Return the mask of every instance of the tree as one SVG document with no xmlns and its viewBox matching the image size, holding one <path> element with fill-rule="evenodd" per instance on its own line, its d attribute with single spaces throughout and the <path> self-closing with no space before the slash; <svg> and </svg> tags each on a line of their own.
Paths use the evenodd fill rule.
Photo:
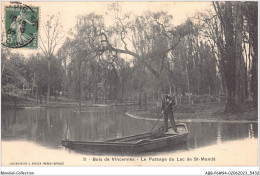
<svg viewBox="0 0 260 176">
<path fill-rule="evenodd" d="M 218 58 L 219 65 L 219 69 L 223 79 L 225 80 L 225 86 L 227 90 L 227 101 L 225 109 L 226 112 L 232 112 L 240 110 L 240 106 L 244 101 L 246 99 L 247 85 L 245 77 L 247 68 L 247 60 L 244 53 L 247 47 L 241 47 L 244 42 L 246 32 L 246 28 L 249 29 L 249 27 L 254 28 L 254 31 L 256 31 L 257 22 L 253 22 L 249 20 L 248 15 L 247 4 L 242 2 L 213 2 L 213 6 L 216 14 L 210 14 L 210 16 L 202 15 L 203 21 L 206 28 L 204 28 L 204 37 L 208 38 L 211 44 L 215 51 L 216 58 Z M 253 83 L 255 72 L 254 73 L 255 63 L 252 66 L 251 71 L 253 70 L 254 74 L 252 74 L 252 83 Z M 253 32 L 254 38 L 257 37 L 255 32 Z M 254 4 L 256 7 L 253 11 L 255 12 L 258 6 Z M 246 26 L 244 24 L 245 19 L 246 21 L 247 19 Z M 254 95 L 257 95 L 256 90 Z M 248 54 L 249 60 L 250 62 L 250 57 Z M 249 50 L 251 49 L 249 44 Z"/>
<path fill-rule="evenodd" d="M 12 54 L 8 52 L 8 56 L 7 57 L 6 52 L 2 52 L 2 69 L 2 76 L 1 74 L 2 81 L 2 85 L 1 90 L 2 98 L 4 99 L 8 98 L 13 100 L 15 104 L 16 107 L 17 103 L 17 98 L 21 98 L 22 97 L 26 94 L 26 90 L 28 87 L 28 83 L 26 79 L 26 67 L 24 61 L 23 55 L 17 54 Z"/>
<path fill-rule="evenodd" d="M 257 68 L 258 62 L 258 14 L 257 16 L 258 10 L 258 3 L 256 2 L 245 2 L 243 7 L 242 8 L 243 16 L 244 14 L 246 21 L 247 19 L 247 31 L 249 34 L 249 42 L 251 47 L 249 47 L 249 51 L 252 47 L 252 58 L 251 77 L 251 87 L 253 94 L 253 101 L 256 106 L 257 104 L 258 98 L 258 82 L 257 84 L 258 76 L 258 66 Z"/>
<path fill-rule="evenodd" d="M 57 96 L 60 91 L 62 90 L 63 74 L 64 71 L 62 65 L 61 66 L 61 61 L 56 58 L 53 59 L 51 63 L 50 69 L 50 74 L 49 72 L 48 67 L 48 61 L 44 58 L 46 57 L 42 55 L 38 53 L 38 54 L 34 55 L 30 55 L 26 62 L 27 69 L 28 71 L 27 78 L 26 78 L 30 85 L 33 96 L 35 95 L 35 97 L 38 103 L 38 99 L 40 98 L 40 103 L 41 101 L 41 97 L 42 95 L 46 95 L 48 90 L 48 80 L 46 80 L 46 76 L 47 78 L 49 73 L 51 76 L 50 81 L 51 85 L 52 85 L 50 90 L 51 94 Z"/>
<path fill-rule="evenodd" d="M 79 16 L 77 19 L 77 23 L 75 28 L 75 32 L 73 35 L 72 39 L 67 40 L 64 44 L 60 51 L 64 58 L 69 57 L 71 62 L 68 65 L 68 81 L 70 84 L 69 88 L 72 96 L 79 101 L 80 106 L 82 101 L 84 97 L 91 97 L 90 93 L 92 89 L 94 93 L 94 98 L 97 103 L 98 100 L 99 88 L 99 80 L 101 74 L 100 69 L 100 65 L 98 59 L 98 55 L 95 51 L 97 47 L 98 40 L 97 35 L 97 31 L 104 26 L 102 16 L 92 13 L 85 16 Z M 66 54 L 64 53 L 66 50 Z"/>
<path fill-rule="evenodd" d="M 5 47 L 2 49 L 1 56 L 1 76 L 3 76 L 3 73 L 5 69 L 7 63 L 11 54 L 9 50 L 7 50 L 9 49 Z"/>
<path fill-rule="evenodd" d="M 166 56 L 170 51 L 174 50 L 183 37 L 189 33 L 190 27 L 188 26 L 192 25 L 191 21 L 188 21 L 184 24 L 174 28 L 169 24 L 172 17 L 163 12 L 157 13 L 148 12 L 142 16 L 137 17 L 131 22 L 124 22 L 125 19 L 130 19 L 128 14 L 122 18 L 116 17 L 117 23 L 116 28 L 119 30 L 112 30 L 116 32 L 114 33 L 120 41 L 117 47 L 112 45 L 113 42 L 108 37 L 105 31 L 100 31 L 100 35 L 102 44 L 97 52 L 113 51 L 112 52 L 130 55 L 136 59 L 140 60 L 140 63 L 144 65 L 161 83 L 161 87 L 163 88 L 162 81 L 162 71 L 164 67 L 164 61 Z M 156 63 L 161 62 L 159 69 L 156 69 L 157 63 L 153 68 L 152 61 Z M 130 43 L 130 42 L 134 50 L 130 49 Z"/>
<path fill-rule="evenodd" d="M 48 74 L 47 78 L 48 82 L 47 89 L 47 106 L 49 106 L 50 101 L 51 81 L 51 62 L 53 58 L 54 60 L 54 52 L 56 48 L 57 50 L 58 45 L 62 43 L 61 42 L 63 38 L 61 35 L 62 35 L 62 26 L 61 26 L 59 21 L 59 17 L 55 17 L 54 15 L 50 16 L 48 14 L 48 18 L 45 24 L 43 21 L 43 27 L 44 35 L 40 35 L 40 39 L 41 43 L 40 47 L 48 63 Z"/>
<path fill-rule="evenodd" d="M 68 81 L 68 67 L 70 60 L 70 53 L 71 43 L 69 38 L 66 38 L 66 39 L 64 43 L 58 51 L 57 55 L 58 59 L 62 62 L 62 65 L 64 69 L 63 82 L 62 86 L 63 88 L 63 95 L 68 95 L 69 86 Z"/>
</svg>

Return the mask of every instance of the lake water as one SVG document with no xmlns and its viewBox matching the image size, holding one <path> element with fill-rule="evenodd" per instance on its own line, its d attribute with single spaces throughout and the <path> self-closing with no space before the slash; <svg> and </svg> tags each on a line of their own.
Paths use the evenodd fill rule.
<svg viewBox="0 0 260 176">
<path fill-rule="evenodd" d="M 125 112 L 137 108 L 134 106 L 112 106 L 110 107 L 100 107 L 82 108 L 82 113 L 79 113 L 77 108 L 52 108 L 48 109 L 42 108 L 36 109 L 8 110 L 2 110 L 2 118 L 1 125 L 2 141 L 9 145 L 19 145 L 19 141 L 27 142 L 29 146 L 37 145 L 41 151 L 50 150 L 58 151 L 65 155 L 72 152 L 78 155 L 82 155 L 82 153 L 78 153 L 65 148 L 61 146 L 61 140 L 65 139 L 85 141 L 101 141 L 150 131 L 155 122 L 150 120 L 138 119 L 132 118 L 126 115 Z M 186 145 L 176 149 L 166 149 L 152 154 L 154 155 L 167 154 L 171 153 L 177 156 L 180 153 L 191 151 L 196 151 L 201 148 L 214 147 L 231 142 L 247 141 L 257 141 L 258 137 L 258 123 L 241 123 L 219 122 L 188 122 L 187 125 L 189 131 L 188 140 Z M 233 149 L 233 145 L 228 145 L 222 150 L 228 151 Z M 149 156 L 152 152 L 144 154 Z M 181 123 L 181 118 L 176 121 Z M 84 153 L 87 156 L 92 154 Z M 163 123 L 161 120 L 158 125 Z"/>
</svg>

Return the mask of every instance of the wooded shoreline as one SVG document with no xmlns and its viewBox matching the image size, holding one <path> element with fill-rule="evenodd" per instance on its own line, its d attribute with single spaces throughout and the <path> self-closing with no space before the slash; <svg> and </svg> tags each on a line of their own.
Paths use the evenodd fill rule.
<svg viewBox="0 0 260 176">
<path fill-rule="evenodd" d="M 42 23 L 45 30 L 40 37 L 45 39 L 41 41 L 39 46 L 41 51 L 30 55 L 14 52 L 8 48 L 2 48 L 1 57 L 1 75 L 2 85 L 1 89 L 2 103 L 5 103 L 7 96 L 15 105 L 18 98 L 24 96 L 29 96 L 39 101 L 45 101 L 47 107 L 52 107 L 52 97 L 60 97 L 78 102 L 79 106 L 86 101 L 92 101 L 92 105 L 104 100 L 109 102 L 142 101 L 146 104 L 150 101 L 159 102 L 163 91 L 167 90 L 171 94 L 175 94 L 178 89 L 180 94 L 189 100 L 190 96 L 202 96 L 225 97 L 225 107 L 223 111 L 231 113 L 239 112 L 247 101 L 253 102 L 256 108 L 258 101 L 258 18 L 258 2 L 215 2 L 209 4 L 209 11 L 199 12 L 194 16 L 190 16 L 180 24 L 174 24 L 175 14 L 170 11 L 151 11 L 152 9 L 144 10 L 142 14 L 134 15 L 134 9 L 128 12 L 122 11 L 117 17 L 120 7 L 120 3 L 111 3 L 106 13 L 102 14 L 91 13 L 77 16 L 73 32 L 67 34 L 67 38 L 62 38 L 62 25 L 59 16 L 51 15 Z M 116 13 L 111 19 L 111 24 L 107 25 L 105 16 Z"/>
</svg>

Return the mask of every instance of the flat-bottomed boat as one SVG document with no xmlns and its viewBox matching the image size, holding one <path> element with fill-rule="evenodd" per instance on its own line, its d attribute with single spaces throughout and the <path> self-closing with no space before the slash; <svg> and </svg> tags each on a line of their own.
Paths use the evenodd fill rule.
<svg viewBox="0 0 260 176">
<path fill-rule="evenodd" d="M 151 151 L 167 147 L 172 147 L 173 149 L 176 145 L 187 142 L 188 130 L 186 124 L 181 123 L 177 125 L 178 134 L 171 128 L 169 128 L 169 131 L 164 133 L 158 137 L 154 136 L 153 132 L 148 132 L 140 134 L 119 138 L 109 140 L 105 141 L 96 142 L 86 141 L 72 141 L 67 139 L 61 141 L 62 146 L 72 149 L 83 151 L 104 152 L 113 152 L 120 153 L 118 152 L 129 153 L 138 153 L 142 152 Z"/>
</svg>

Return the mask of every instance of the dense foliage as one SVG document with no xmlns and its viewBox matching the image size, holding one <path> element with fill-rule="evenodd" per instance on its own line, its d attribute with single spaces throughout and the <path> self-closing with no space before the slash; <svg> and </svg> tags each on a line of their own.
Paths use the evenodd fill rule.
<svg viewBox="0 0 260 176">
<path fill-rule="evenodd" d="M 2 95 L 17 97 L 27 95 L 37 99 L 48 96 L 48 88 L 51 96 L 58 96 L 80 102 L 84 101 L 101 102 L 118 102 L 135 100 L 142 101 L 157 102 L 160 98 L 162 90 L 166 89 L 174 92 L 180 88 L 183 95 L 223 95 L 227 97 L 226 111 L 236 111 L 241 103 L 247 99 L 251 99 L 257 102 L 257 25 L 257 2 L 213 2 L 214 12 L 198 14 L 196 18 L 189 19 L 184 23 L 178 26 L 173 26 L 172 16 L 164 12 L 146 12 L 139 17 L 129 13 L 119 17 L 115 6 L 110 6 L 111 13 L 115 13 L 114 23 L 108 27 L 105 24 L 103 16 L 92 13 L 87 15 L 78 17 L 76 26 L 55 55 L 52 50 L 43 54 L 31 55 L 26 58 L 20 54 L 11 53 L 6 49 L 2 50 Z"/>
</svg>

